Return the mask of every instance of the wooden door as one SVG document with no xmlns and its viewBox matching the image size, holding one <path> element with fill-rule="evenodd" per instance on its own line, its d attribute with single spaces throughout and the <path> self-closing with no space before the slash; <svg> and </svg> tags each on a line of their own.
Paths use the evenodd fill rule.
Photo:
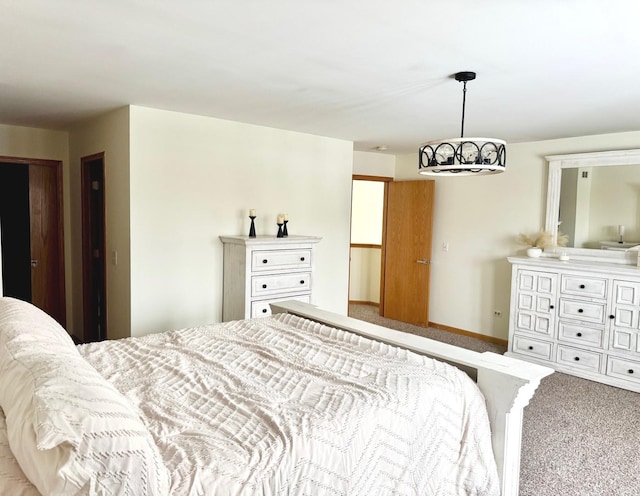
<svg viewBox="0 0 640 496">
<path fill-rule="evenodd" d="M 431 180 L 392 182 L 388 183 L 383 252 L 383 289 L 381 297 L 380 314 L 384 317 L 421 326 L 427 326 L 429 321 L 429 292 L 432 231 L 432 218 L 435 182 Z"/>
<path fill-rule="evenodd" d="M 61 168 L 56 165 L 29 164 L 29 186 L 31 257 L 31 285 L 32 291 L 31 302 L 46 312 L 63 325 L 66 323 L 63 232 L 63 224 L 61 208 Z"/>
</svg>

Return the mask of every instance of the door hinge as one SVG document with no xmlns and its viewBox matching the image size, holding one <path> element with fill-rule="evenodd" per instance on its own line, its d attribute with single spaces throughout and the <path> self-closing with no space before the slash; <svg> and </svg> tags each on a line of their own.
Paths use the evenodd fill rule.
<svg viewBox="0 0 640 496">
<path fill-rule="evenodd" d="M 420 260 L 416 260 L 416 263 L 425 265 L 429 265 L 430 264 L 430 260 L 426 259 L 418 259 Z"/>
</svg>

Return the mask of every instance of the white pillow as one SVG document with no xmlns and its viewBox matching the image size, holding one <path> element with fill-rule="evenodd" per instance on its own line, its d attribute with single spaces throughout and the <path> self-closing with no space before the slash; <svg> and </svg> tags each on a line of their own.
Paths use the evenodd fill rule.
<svg viewBox="0 0 640 496">
<path fill-rule="evenodd" d="M 1 487 L 0 494 L 11 494 L 11 496 L 41 496 L 35 487 L 25 476 L 9 447 L 4 412 L 0 408 L 0 485 Z"/>
<path fill-rule="evenodd" d="M 153 439 L 129 401 L 81 357 L 66 331 L 42 311 L 27 303 L 10 298 L 0 298 L 0 406 L 5 412 L 9 444 L 22 470 L 42 494 L 163 495 L 169 492 L 169 475 Z"/>
</svg>

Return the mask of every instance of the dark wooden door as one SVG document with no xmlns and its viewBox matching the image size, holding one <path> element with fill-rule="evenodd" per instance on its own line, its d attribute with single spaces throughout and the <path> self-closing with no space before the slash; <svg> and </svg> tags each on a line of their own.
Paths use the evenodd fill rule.
<svg viewBox="0 0 640 496">
<path fill-rule="evenodd" d="M 381 315 L 387 318 L 422 326 L 427 326 L 429 321 L 429 295 L 434 187 L 435 181 L 403 181 L 388 183 L 385 223 L 383 269 L 384 287 L 381 302 Z"/>
<path fill-rule="evenodd" d="M 66 326 L 66 314 L 62 196 L 62 162 L 0 156 L 0 174 L 3 180 L 1 191 L 4 201 L 0 201 L 0 218 L 2 233 L 2 262 L 3 294 L 31 302 L 52 316 L 62 325 Z M 17 173 L 12 176 L 6 172 L 11 169 Z M 7 201 L 10 208 L 1 208 Z"/>
<path fill-rule="evenodd" d="M 29 164 L 29 186 L 31 253 L 31 273 L 32 303 L 51 315 L 59 322 L 64 324 L 66 320 L 64 275 L 63 232 L 62 216 L 59 199 L 61 195 L 60 180 L 60 169 L 55 166 L 36 164 Z"/>
</svg>

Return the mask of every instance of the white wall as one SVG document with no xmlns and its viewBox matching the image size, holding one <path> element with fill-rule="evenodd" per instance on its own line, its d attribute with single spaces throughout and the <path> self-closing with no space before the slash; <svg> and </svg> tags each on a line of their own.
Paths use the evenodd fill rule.
<svg viewBox="0 0 640 496">
<path fill-rule="evenodd" d="M 351 247 L 349 290 L 349 301 L 354 302 L 362 302 L 379 304 L 380 300 L 381 257 L 381 248 L 371 248 Z"/>
<path fill-rule="evenodd" d="M 609 167 L 591 167 L 590 211 L 589 216 L 589 235 L 590 247 L 599 248 L 599 241 L 619 241 L 618 226 L 625 225 L 624 240 L 629 242 L 640 241 L 640 166 L 611 166 Z"/>
<path fill-rule="evenodd" d="M 81 181 L 81 158 L 104 151 L 105 175 L 105 208 L 107 264 L 107 334 L 110 339 L 130 336 L 130 258 L 129 235 L 129 108 L 124 107 L 74 127 L 69 134 L 71 165 L 72 192 L 71 196 L 73 231 L 72 235 L 74 258 L 73 288 L 74 300 L 74 324 L 78 329 L 82 328 L 83 322 L 82 280 Z M 117 251 L 117 265 L 112 264 L 112 251 Z"/>
<path fill-rule="evenodd" d="M 349 300 L 356 301 L 379 303 L 380 293 L 380 264 L 381 250 L 374 248 L 351 248 Z M 352 208 L 352 243 L 381 243 L 381 241 L 364 241 L 367 237 L 381 235 L 382 219 L 377 215 L 373 216 L 367 214 L 367 210 L 382 208 L 377 204 L 384 199 L 370 199 L 364 198 L 360 200 L 354 197 L 354 204 Z M 354 151 L 353 158 L 353 175 L 360 175 L 394 178 L 396 157 L 394 155 L 370 152 Z M 362 215 L 359 215 L 358 209 L 362 209 Z M 377 183 L 382 188 L 384 183 Z M 358 194 L 354 190 L 354 195 Z"/>
<path fill-rule="evenodd" d="M 372 244 L 381 245 L 382 241 L 384 206 L 384 193 L 385 183 L 381 181 L 354 180 L 352 187 L 351 232 L 351 244 Z"/>
<path fill-rule="evenodd" d="M 353 175 L 364 175 L 384 177 L 394 177 L 395 169 L 396 156 L 388 154 L 370 152 L 354 151 L 353 156 Z"/>
<path fill-rule="evenodd" d="M 635 132 L 511 144 L 507 148 L 507 171 L 496 176 L 436 178 L 434 216 L 430 316 L 432 322 L 506 339 L 508 335 L 508 320 L 511 268 L 505 257 L 523 252 L 514 242 L 518 233 L 533 233 L 543 228 L 546 204 L 547 166 L 546 155 L 632 148 L 640 148 L 640 132 Z M 416 154 L 397 156 L 395 179 L 400 180 L 420 180 L 425 178 L 417 174 Z M 493 310 L 502 310 L 502 317 L 494 317 Z M 449 243 L 449 252 L 442 251 L 443 242 Z"/>
<path fill-rule="evenodd" d="M 73 261 L 71 247 L 71 237 L 70 182 L 68 132 L 0 124 L 0 156 L 19 158 L 41 159 L 62 161 L 63 173 L 63 204 L 64 226 L 65 277 L 66 287 L 65 291 L 66 303 L 67 327 L 69 332 L 74 333 L 73 321 L 72 267 Z"/>
<path fill-rule="evenodd" d="M 258 234 L 273 234 L 277 233 L 276 218 L 279 213 L 289 213 L 289 233 L 319 236 L 323 238 L 317 247 L 317 305 L 346 314 L 348 297 L 348 271 L 351 188 L 353 154 L 351 142 L 205 117 L 158 110 L 134 106 L 130 108 L 131 144 L 131 334 L 138 335 L 180 327 L 221 321 L 222 295 L 222 245 L 217 236 L 243 234 L 249 230 L 248 209 L 257 209 L 256 229 Z"/>
</svg>

